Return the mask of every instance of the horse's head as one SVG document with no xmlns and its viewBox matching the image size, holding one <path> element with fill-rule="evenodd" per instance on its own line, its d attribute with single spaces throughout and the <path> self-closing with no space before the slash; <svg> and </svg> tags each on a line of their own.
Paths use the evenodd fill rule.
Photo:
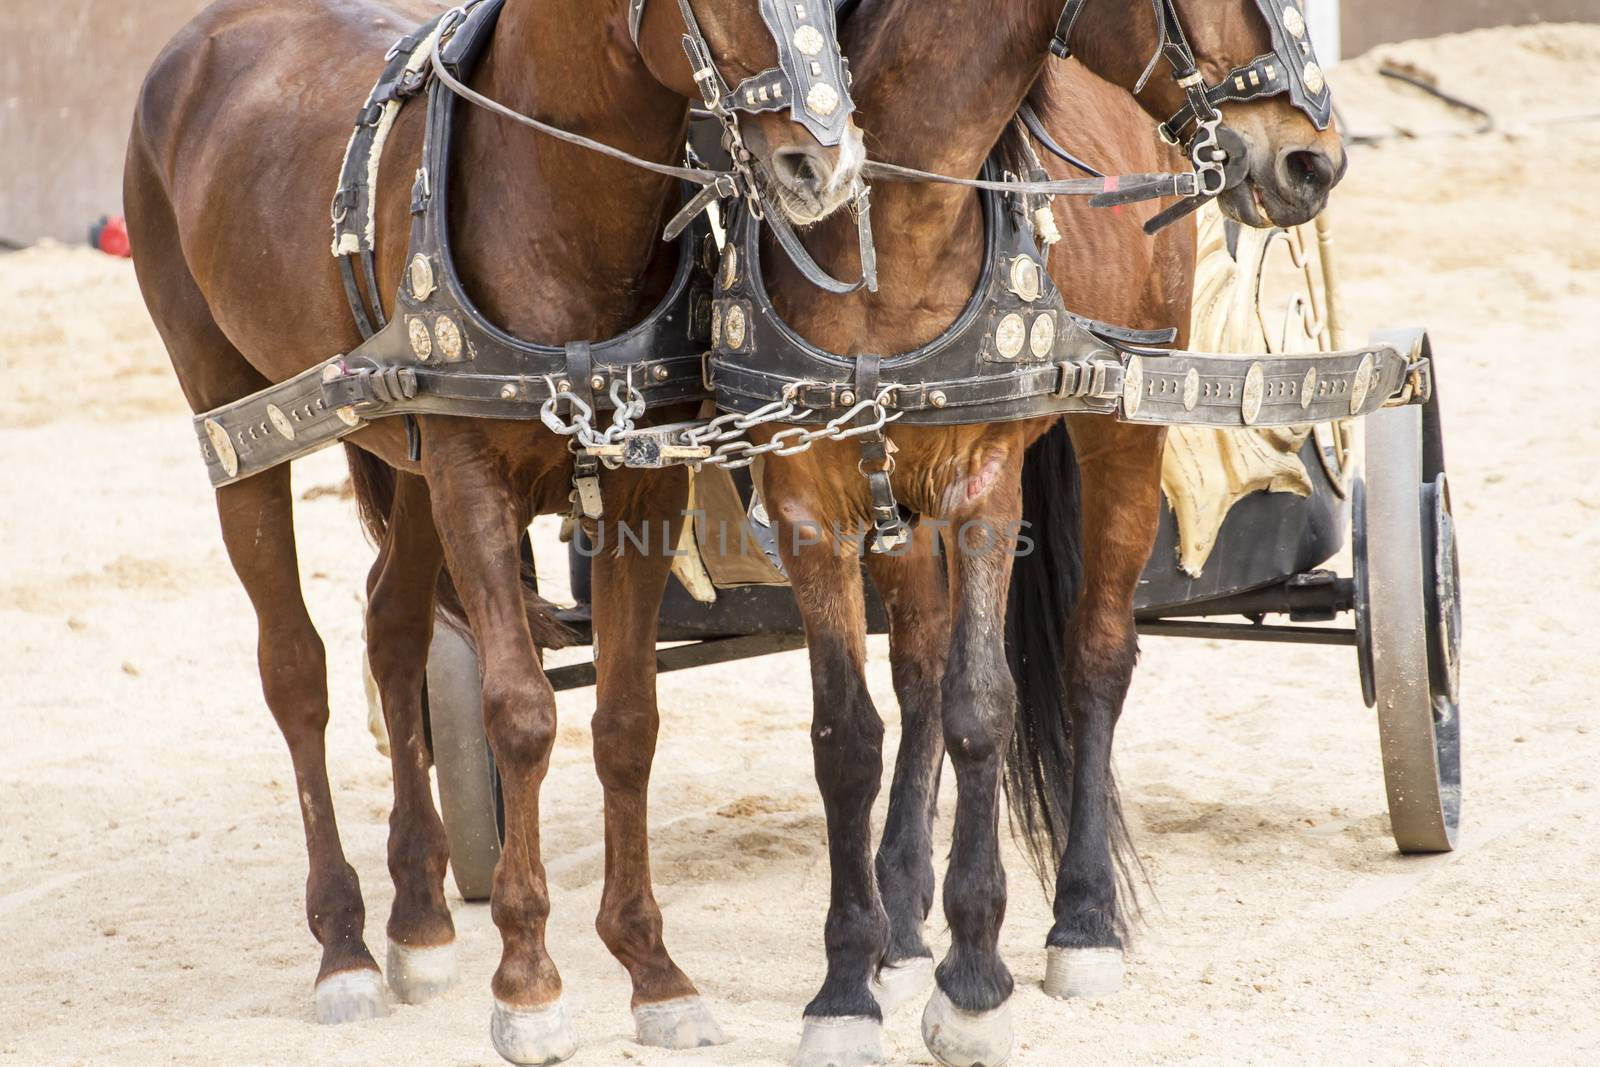
<svg viewBox="0 0 1600 1067">
<path fill-rule="evenodd" d="M 736 158 L 741 152 L 768 197 L 795 223 L 809 224 L 827 216 L 852 199 L 865 157 L 861 130 L 854 124 L 848 73 L 838 47 L 832 0 L 657 0 L 652 5 L 632 0 L 640 49 L 647 66 L 660 81 L 718 113 L 739 143 L 732 145 Z"/>
<path fill-rule="evenodd" d="M 1075 53 L 1096 72 L 1121 85 L 1133 88 L 1143 109 L 1164 124 L 1163 131 L 1187 146 L 1206 136 L 1201 125 L 1208 112 L 1221 118 L 1217 133 L 1221 149 L 1246 157 L 1229 161 L 1241 177 L 1218 198 L 1227 216 L 1254 227 L 1298 225 L 1318 215 L 1345 170 L 1347 158 L 1331 115 L 1331 93 L 1311 47 L 1301 0 L 1081 0 L 1082 11 L 1070 38 Z M 1146 64 L 1163 52 L 1167 67 L 1149 76 Z M 1184 52 L 1191 56 L 1196 71 L 1183 75 Z"/>
</svg>

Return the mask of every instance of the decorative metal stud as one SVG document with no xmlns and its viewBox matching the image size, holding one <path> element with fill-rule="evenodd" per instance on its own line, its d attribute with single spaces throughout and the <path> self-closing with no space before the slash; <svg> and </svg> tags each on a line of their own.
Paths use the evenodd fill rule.
<svg viewBox="0 0 1600 1067">
<path fill-rule="evenodd" d="M 420 301 L 426 300 L 435 290 L 435 275 L 430 261 L 425 255 L 418 253 L 412 260 L 409 270 L 409 283 L 413 296 Z"/>
<path fill-rule="evenodd" d="M 1324 87 L 1325 81 L 1323 72 L 1318 64 L 1314 62 L 1307 62 L 1304 67 L 1302 77 L 1307 90 L 1314 94 L 1320 93 Z"/>
<path fill-rule="evenodd" d="M 1252 364 L 1246 375 L 1241 400 L 1241 414 L 1245 425 L 1253 425 L 1258 418 L 1263 404 L 1265 388 L 1264 369 L 1261 363 L 1257 362 Z"/>
<path fill-rule="evenodd" d="M 1317 371 L 1315 367 L 1311 367 L 1307 371 L 1301 386 L 1301 393 L 1300 402 L 1303 410 L 1308 410 L 1314 398 L 1317 382 Z"/>
<path fill-rule="evenodd" d="M 1038 299 L 1042 291 L 1042 277 L 1039 263 L 1026 255 L 1016 257 L 1012 263 L 1010 273 L 1010 288 L 1022 300 L 1031 303 Z"/>
<path fill-rule="evenodd" d="M 935 390 L 929 396 L 929 402 L 935 408 L 944 408 L 947 403 L 947 396 L 943 391 Z"/>
<path fill-rule="evenodd" d="M 1141 357 L 1134 356 L 1130 358 L 1125 370 L 1122 401 L 1124 416 L 1131 417 L 1136 415 L 1142 403 L 1144 384 L 1144 376 Z"/>
<path fill-rule="evenodd" d="M 1283 21 L 1284 27 L 1291 36 L 1298 39 L 1303 36 L 1306 30 L 1306 25 L 1303 17 L 1298 9 L 1292 5 L 1287 5 L 1283 12 Z"/>
<path fill-rule="evenodd" d="M 1182 401 L 1186 411 L 1193 411 L 1198 402 L 1201 382 L 1199 373 L 1196 368 L 1191 367 L 1187 373 L 1184 381 Z"/>
<path fill-rule="evenodd" d="M 1351 416 L 1359 414 L 1371 388 L 1374 368 L 1372 355 L 1370 352 L 1363 355 L 1362 359 L 1355 373 L 1351 388 L 1350 411 Z"/>
<path fill-rule="evenodd" d="M 820 82 L 813 85 L 807 95 L 806 100 L 807 109 L 819 117 L 826 118 L 834 114 L 840 104 L 840 97 L 838 91 L 832 86 L 826 83 Z"/>
<path fill-rule="evenodd" d="M 606 379 L 601 375 L 598 374 L 591 377 L 589 384 L 591 388 L 596 391 L 600 391 L 604 389 L 606 384 Z"/>
<path fill-rule="evenodd" d="M 746 334 L 746 320 L 744 310 L 737 304 L 729 306 L 726 312 L 724 325 L 728 347 L 736 350 L 743 348 Z"/>
<path fill-rule="evenodd" d="M 803 54 L 807 56 L 814 56 L 820 53 L 826 42 L 821 32 L 811 25 L 802 25 L 796 31 L 793 38 L 794 46 Z"/>
<path fill-rule="evenodd" d="M 848 407 L 854 405 L 856 401 L 856 394 L 851 390 L 846 390 L 840 394 L 839 400 L 841 404 Z"/>
<path fill-rule="evenodd" d="M 499 394 L 501 399 L 505 401 L 512 401 L 516 399 L 518 392 L 517 388 L 514 384 L 508 383 L 501 387 Z"/>
<path fill-rule="evenodd" d="M 730 244 L 726 249 L 723 256 L 720 284 L 724 290 L 731 290 L 738 281 L 738 273 L 739 261 L 737 248 Z"/>
<path fill-rule="evenodd" d="M 412 349 L 418 360 L 424 362 L 428 361 L 432 357 L 433 342 L 426 323 L 422 318 L 413 317 L 408 320 L 408 333 Z"/>
<path fill-rule="evenodd" d="M 239 462 L 237 452 L 226 430 L 216 420 L 208 419 L 203 423 L 206 434 L 214 452 L 228 477 L 236 477 L 239 470 Z"/>
<path fill-rule="evenodd" d="M 1027 341 L 1028 332 L 1023 317 L 1017 313 L 1011 313 L 1002 318 L 996 328 L 995 339 L 997 351 L 1001 358 L 1008 360 L 1015 359 L 1021 352 Z"/>
<path fill-rule="evenodd" d="M 1056 324 L 1052 313 L 1047 312 L 1036 319 L 1030 332 L 1029 341 L 1030 351 L 1035 358 L 1046 359 L 1053 349 L 1056 336 Z"/>
<path fill-rule="evenodd" d="M 463 346 L 461 334 L 457 325 L 450 316 L 440 315 L 435 324 L 435 331 L 440 349 L 445 360 L 451 362 L 459 361 L 462 357 Z"/>
<path fill-rule="evenodd" d="M 287 415 L 275 405 L 267 404 L 266 411 L 269 420 L 276 431 L 287 440 L 293 440 L 295 436 L 295 429 Z"/>
<path fill-rule="evenodd" d="M 657 381 L 666 381 L 670 373 L 669 369 L 664 365 L 659 365 L 652 369 L 652 377 Z"/>
</svg>

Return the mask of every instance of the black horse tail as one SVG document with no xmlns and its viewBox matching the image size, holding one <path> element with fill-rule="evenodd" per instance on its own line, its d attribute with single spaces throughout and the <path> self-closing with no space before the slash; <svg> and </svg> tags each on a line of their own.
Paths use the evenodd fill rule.
<svg viewBox="0 0 1600 1067">
<path fill-rule="evenodd" d="M 1066 655 L 1071 619 L 1082 585 L 1082 484 L 1075 454 L 1065 423 L 1059 421 L 1027 451 L 1022 472 L 1023 534 L 1027 539 L 1014 562 L 1006 616 L 1006 651 L 1017 694 L 1018 713 L 1007 765 L 1006 783 L 1013 829 L 1021 838 L 1030 861 L 1047 893 L 1053 889 L 1068 837 L 1074 777 L 1073 728 L 1068 696 Z M 1123 927 L 1125 915 L 1138 913 L 1133 876 L 1139 870 L 1114 778 L 1108 778 L 1108 831 L 1118 878 L 1118 926 Z"/>
<path fill-rule="evenodd" d="M 359 516 L 366 533 L 376 546 L 386 540 L 396 490 L 396 472 L 390 465 L 365 450 L 346 443 L 346 455 Z M 540 597 L 531 561 L 525 557 L 522 576 L 527 617 L 536 645 L 543 649 L 558 649 L 572 645 L 576 636 L 554 617 L 551 605 Z M 464 635 L 470 643 L 472 636 L 465 609 L 448 569 L 441 569 L 435 589 L 437 619 Z"/>
</svg>

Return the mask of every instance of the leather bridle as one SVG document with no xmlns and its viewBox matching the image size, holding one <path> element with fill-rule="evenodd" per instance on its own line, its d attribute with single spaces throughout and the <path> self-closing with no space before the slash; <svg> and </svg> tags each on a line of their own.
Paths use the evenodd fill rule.
<svg viewBox="0 0 1600 1067">
<path fill-rule="evenodd" d="M 1326 129 L 1332 114 L 1331 92 L 1310 43 L 1308 28 L 1297 0 L 1255 0 L 1269 27 L 1272 50 L 1235 69 L 1215 84 L 1206 84 L 1173 0 L 1151 0 L 1159 36 L 1158 46 L 1133 90 L 1140 93 L 1164 57 L 1185 94 L 1185 105 L 1157 128 L 1164 141 L 1186 150 L 1196 173 L 1197 195 L 1158 214 L 1144 227 L 1150 234 L 1197 209 L 1203 203 L 1242 183 L 1247 175 L 1243 140 L 1223 126 L 1219 106 L 1225 103 L 1249 101 L 1288 93 L 1292 105 L 1304 113 L 1318 130 Z M 1050 45 L 1051 53 L 1062 59 L 1070 57 L 1072 32 L 1089 0 L 1067 0 Z"/>
<path fill-rule="evenodd" d="M 1296 0 L 1255 0 L 1268 25 L 1273 50 L 1232 71 L 1213 86 L 1205 83 L 1173 0 L 1151 0 L 1160 37 L 1158 47 L 1133 91 L 1140 92 L 1163 57 L 1173 69 L 1173 77 L 1186 94 L 1186 105 L 1158 128 L 1164 139 L 1177 146 L 1184 143 L 1185 132 L 1193 125 L 1198 133 L 1220 122 L 1219 105 L 1228 102 L 1243 102 L 1288 93 L 1292 104 L 1306 115 L 1319 131 L 1327 128 L 1332 112 L 1331 92 L 1313 51 L 1305 18 Z M 1070 36 L 1088 0 L 1067 0 L 1050 45 L 1051 52 L 1062 59 L 1071 57 Z"/>
<path fill-rule="evenodd" d="M 779 65 L 756 74 L 731 87 L 722 76 L 690 0 L 677 0 L 685 29 L 681 40 L 706 109 L 722 125 L 724 146 L 730 156 L 740 194 L 756 218 L 765 219 L 781 247 L 808 281 L 830 293 L 847 294 L 862 289 L 877 290 L 876 258 L 871 229 L 869 190 L 858 178 L 852 191 L 852 208 L 856 217 L 862 276 L 858 282 L 844 282 L 827 273 L 808 252 L 781 211 L 766 212 L 762 182 L 757 174 L 758 162 L 746 145 L 739 121 L 740 114 L 762 114 L 788 109 L 792 119 L 824 147 L 838 146 L 845 137 L 855 106 L 849 92 L 850 72 L 838 42 L 834 0 L 758 0 L 760 12 L 779 54 Z M 665 235 L 670 240 L 714 200 L 728 195 L 728 183 L 704 186 L 669 225 Z M 629 0 L 629 31 L 637 50 L 646 0 Z"/>
</svg>

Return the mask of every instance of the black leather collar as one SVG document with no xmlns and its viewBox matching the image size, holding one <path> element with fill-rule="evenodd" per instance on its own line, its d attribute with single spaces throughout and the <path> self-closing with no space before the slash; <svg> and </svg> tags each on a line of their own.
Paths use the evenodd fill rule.
<svg viewBox="0 0 1600 1067">
<path fill-rule="evenodd" d="M 984 192 L 985 240 L 984 269 L 972 299 L 957 320 L 937 339 L 918 349 L 881 358 L 879 388 L 885 407 L 905 424 L 969 424 L 1011 421 L 1064 412 L 1111 412 L 1121 394 L 1120 374 L 1093 380 L 1119 357 L 1090 330 L 1100 327 L 1069 312 L 1050 278 L 1023 207 L 1006 194 Z M 760 264 L 761 222 L 736 208 L 717 283 L 709 374 L 720 409 L 748 413 L 780 399 L 790 399 L 807 411 L 793 422 L 821 424 L 868 397 L 856 396 L 856 359 L 827 352 L 806 341 L 780 319 L 766 292 Z M 1170 341 L 1170 333 L 1121 332 L 1121 340 L 1151 343 Z M 991 160 L 984 176 L 998 178 L 1001 169 Z"/>
</svg>

